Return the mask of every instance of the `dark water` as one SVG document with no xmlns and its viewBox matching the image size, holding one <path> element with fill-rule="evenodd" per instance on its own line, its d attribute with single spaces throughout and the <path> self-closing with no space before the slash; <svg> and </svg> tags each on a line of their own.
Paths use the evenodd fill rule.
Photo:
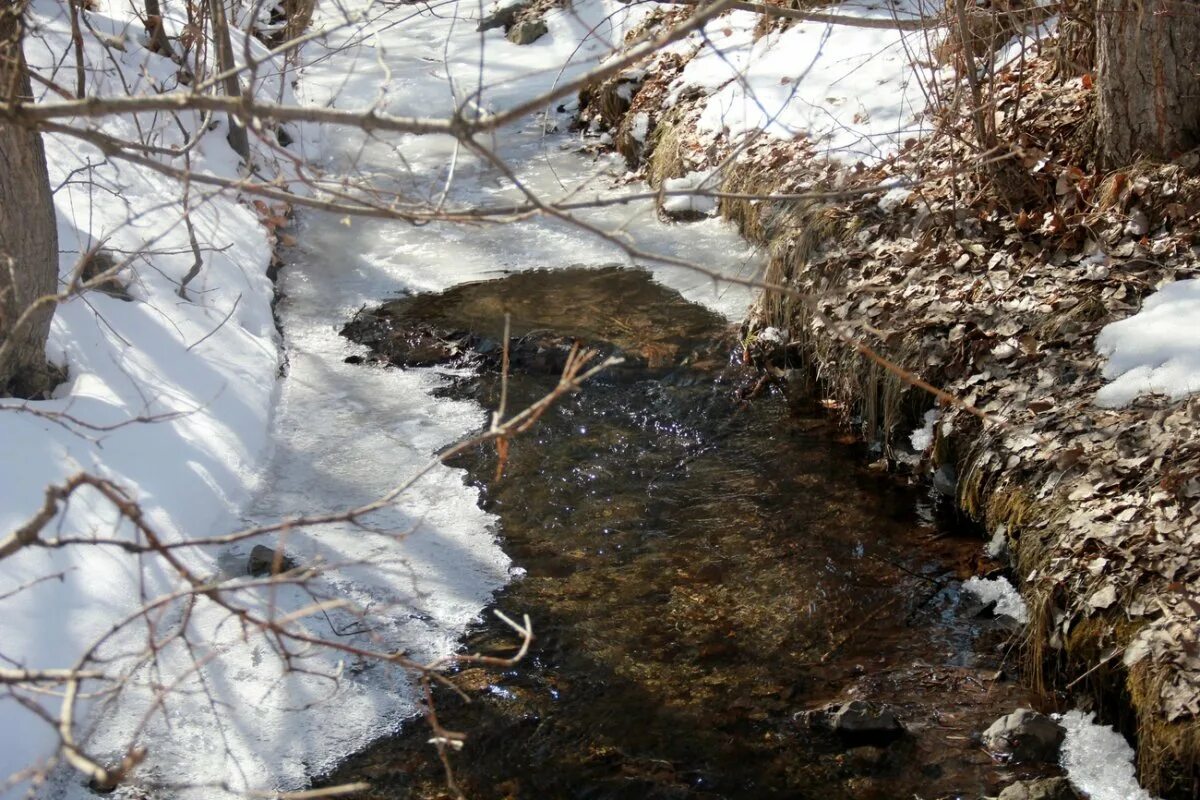
<svg viewBox="0 0 1200 800">
<path fill-rule="evenodd" d="M 511 615 L 530 614 L 537 637 L 528 659 L 513 670 L 466 667 L 452 676 L 472 702 L 444 689 L 434 695 L 441 723 L 467 735 L 465 747 L 451 758 L 459 783 L 468 798 L 926 798 L 988 795 L 1024 773 L 994 763 L 970 738 L 1001 714 L 1038 701 L 1003 671 L 1008 634 L 997 621 L 979 618 L 959 600 L 958 584 L 977 569 L 978 538 L 935 523 L 920 494 L 866 468 L 859 453 L 816 411 L 764 383 L 742 360 L 740 344 L 720 319 L 637 272 L 617 269 L 529 273 L 395 302 L 355 319 L 346 333 L 375 347 L 376 358 L 398 365 L 444 363 L 474 366 L 478 377 L 457 381 L 446 393 L 496 407 L 504 312 L 512 313 L 511 409 L 548 392 L 574 339 L 628 361 L 564 401 L 511 446 L 499 480 L 495 447 L 483 446 L 456 461 L 482 489 L 485 507 L 499 516 L 503 547 L 528 574 L 501 592 L 494 604 Z M 425 724 L 419 721 L 351 761 L 331 781 L 367 780 L 375 798 L 449 797 Z M 894 742 L 861 743 L 806 724 L 803 711 L 851 698 L 887 704 L 908 730 Z M 513 653 L 513 633 L 488 615 L 464 637 L 464 650 L 497 655 Z"/>
</svg>

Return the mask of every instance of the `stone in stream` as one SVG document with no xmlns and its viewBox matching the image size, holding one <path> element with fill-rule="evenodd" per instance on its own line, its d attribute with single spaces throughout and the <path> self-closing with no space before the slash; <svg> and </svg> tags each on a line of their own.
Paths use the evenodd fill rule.
<svg viewBox="0 0 1200 800">
<path fill-rule="evenodd" d="M 1000 794 L 997 800 L 1078 800 L 1079 796 L 1066 778 L 1061 777 L 1047 778 L 1049 779 L 1019 781 L 1008 786 Z"/>
<path fill-rule="evenodd" d="M 275 569 L 277 555 L 277 551 L 264 545 L 255 545 L 250 552 L 247 564 L 247 573 L 252 576 L 261 576 L 271 574 L 276 574 L 289 571 L 297 567 L 296 562 L 285 554 L 279 553 L 279 563 L 278 570 Z"/>
<path fill-rule="evenodd" d="M 905 729 L 890 706 L 856 699 L 843 703 L 835 703 L 823 708 L 797 715 L 797 720 L 812 727 L 827 729 L 849 743 L 856 744 L 878 744 L 892 741 L 905 734 Z"/>
<path fill-rule="evenodd" d="M 1065 737 L 1065 729 L 1046 715 L 1027 709 L 1019 709 L 995 721 L 982 735 L 982 744 L 991 754 L 1016 762 L 1054 762 L 1057 758 L 1059 749 Z"/>
<path fill-rule="evenodd" d="M 537 20 L 527 20 L 516 24 L 508 30 L 507 39 L 515 45 L 530 45 L 548 32 L 548 28 L 544 20 Z"/>
</svg>

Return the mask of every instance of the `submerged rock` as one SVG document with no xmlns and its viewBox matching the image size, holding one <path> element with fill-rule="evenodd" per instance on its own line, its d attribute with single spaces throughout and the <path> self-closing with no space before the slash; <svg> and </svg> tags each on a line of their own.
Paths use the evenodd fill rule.
<svg viewBox="0 0 1200 800">
<path fill-rule="evenodd" d="M 1060 777 L 1046 779 L 1019 781 L 1008 786 L 1000 794 L 997 800 L 1078 800 L 1079 796 L 1066 778 Z"/>
<path fill-rule="evenodd" d="M 1051 762 L 1056 761 L 1059 749 L 1065 737 L 1065 731 L 1063 727 L 1045 715 L 1030 709 L 1020 709 L 997 720 L 982 734 L 982 744 L 991 754 L 1017 762 Z"/>
<path fill-rule="evenodd" d="M 879 744 L 893 741 L 904 734 L 905 730 L 892 708 L 888 705 L 871 703 L 861 700 L 852 700 L 845 703 L 837 703 L 800 715 L 797 720 L 811 727 L 829 730 L 848 742 L 856 744 Z"/>
</svg>

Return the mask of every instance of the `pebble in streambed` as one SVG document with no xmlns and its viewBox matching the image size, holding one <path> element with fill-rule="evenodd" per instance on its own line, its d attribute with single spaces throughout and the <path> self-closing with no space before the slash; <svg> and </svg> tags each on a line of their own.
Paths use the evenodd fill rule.
<svg viewBox="0 0 1200 800">
<path fill-rule="evenodd" d="M 502 545 L 526 574 L 497 595 L 495 605 L 511 614 L 529 613 L 538 636 L 525 662 L 508 670 L 466 666 L 452 677 L 473 701 L 440 689 L 435 696 L 442 725 L 467 733 L 464 749 L 452 756 L 458 780 L 470 798 L 829 798 L 982 797 L 1018 779 L 1054 775 L 1052 768 L 998 763 L 979 744 L 978 734 L 1013 708 L 1037 705 L 1039 699 L 999 674 L 1004 631 L 994 621 L 957 613 L 958 586 L 980 546 L 978 539 L 919 521 L 915 494 L 869 473 L 829 425 L 772 389 L 745 400 L 760 376 L 742 364 L 735 334 L 720 317 L 654 282 L 643 271 L 605 267 L 524 273 L 396 300 L 359 313 L 344 332 L 371 349 L 366 361 L 406 368 L 440 365 L 466 368 L 440 391 L 496 407 L 506 312 L 511 316 L 508 408 L 519 409 L 551 390 L 567 353 L 576 344 L 626 361 L 565 398 L 509 446 L 499 479 L 496 447 L 481 445 L 455 460 L 481 489 L 482 503 L 499 517 Z M 374 798 L 440 797 L 446 787 L 424 723 L 417 720 L 346 764 L 329 781 L 367 780 Z M 465 651 L 511 654 L 512 632 L 487 615 L 462 640 Z"/>
</svg>

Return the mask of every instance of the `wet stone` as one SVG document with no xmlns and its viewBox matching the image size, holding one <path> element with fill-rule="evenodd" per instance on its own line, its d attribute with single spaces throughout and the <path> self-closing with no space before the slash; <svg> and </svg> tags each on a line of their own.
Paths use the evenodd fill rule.
<svg viewBox="0 0 1200 800">
<path fill-rule="evenodd" d="M 1065 730 L 1056 722 L 1045 715 L 1030 709 L 1020 709 L 997 720 L 982 735 L 982 744 L 988 751 L 997 756 L 1015 762 L 1054 762 L 1057 758 L 1059 749 L 1065 737 Z"/>
<path fill-rule="evenodd" d="M 528 20 L 515 24 L 508 30 L 507 39 L 515 45 L 526 45 L 531 44 L 549 32 L 544 20 Z"/>
<path fill-rule="evenodd" d="M 906 732 L 894 710 L 890 706 L 855 699 L 844 703 L 835 703 L 820 709 L 800 714 L 797 719 L 802 725 L 835 733 L 845 742 L 857 744 L 885 744 L 901 737 Z"/>
<path fill-rule="evenodd" d="M 1008 786 L 1000 794 L 998 800 L 1078 800 L 1079 796 L 1066 778 L 1059 777 L 1037 780 L 1019 781 Z"/>
<path fill-rule="evenodd" d="M 296 562 L 284 553 L 279 558 L 278 568 L 276 568 L 277 551 L 264 545 L 255 545 L 250 552 L 247 563 L 247 573 L 252 576 L 264 576 L 272 573 L 277 574 L 289 571 L 296 568 Z"/>
</svg>

